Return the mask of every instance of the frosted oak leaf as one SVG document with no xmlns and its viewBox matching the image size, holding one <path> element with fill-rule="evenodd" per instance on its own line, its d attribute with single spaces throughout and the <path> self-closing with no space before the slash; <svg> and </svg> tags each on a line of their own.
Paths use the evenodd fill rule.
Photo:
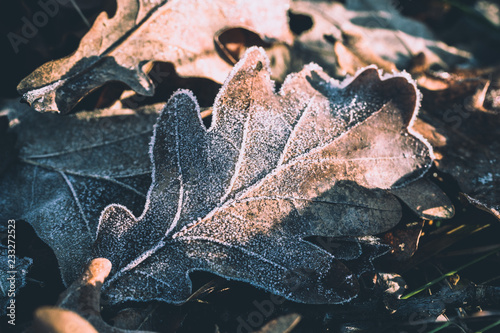
<svg viewBox="0 0 500 333">
<path fill-rule="evenodd" d="M 17 159 L 0 176 L 0 220 L 5 222 L 9 219 L 23 219 L 33 227 L 38 237 L 51 247 L 57 259 L 64 284 L 69 285 L 78 278 L 91 253 L 91 246 L 96 236 L 97 225 L 101 211 L 111 203 L 119 202 L 138 214 L 142 211 L 150 183 L 151 165 L 147 149 L 161 105 L 154 105 L 134 110 L 128 109 L 114 109 L 96 110 L 65 116 L 35 112 L 26 105 L 13 100 L 1 104 L 0 109 L 7 112 L 10 125 L 9 133 L 16 134 Z"/>
<path fill-rule="evenodd" d="M 94 256 L 108 258 L 113 266 L 110 277 L 103 287 L 111 302 L 154 299 L 174 303 L 182 303 L 191 293 L 190 272 L 197 270 L 208 271 L 227 278 L 246 282 L 297 302 L 314 303 L 343 303 L 357 296 L 359 285 L 354 275 L 338 258 L 304 239 L 309 236 L 354 237 L 380 233 L 397 224 L 401 216 L 401 206 L 390 190 L 419 180 L 432 163 L 430 148 L 426 142 L 409 132 L 408 126 L 417 111 L 418 93 L 414 83 L 404 73 L 381 78 L 377 69 L 369 67 L 341 83 L 330 78 L 317 65 L 308 65 L 300 72 L 289 76 L 277 94 L 269 77 L 269 62 L 262 48 L 251 48 L 233 69 L 215 100 L 213 122 L 208 131 L 203 125 L 196 99 L 189 91 L 181 90 L 173 95 L 162 112 L 155 127 L 150 152 L 153 165 L 152 182 L 143 214 L 136 218 L 124 205 L 110 205 L 102 212 L 94 245 Z"/>
</svg>

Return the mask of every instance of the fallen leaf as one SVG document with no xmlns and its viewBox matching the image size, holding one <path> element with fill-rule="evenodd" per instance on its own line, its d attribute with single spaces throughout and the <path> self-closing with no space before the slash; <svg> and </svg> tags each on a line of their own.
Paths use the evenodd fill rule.
<svg viewBox="0 0 500 333">
<path fill-rule="evenodd" d="M 448 219 L 454 216 L 455 211 L 453 205 L 449 199 L 440 189 L 440 188 L 425 177 L 424 177 L 404 187 L 393 189 L 390 191 L 397 196 L 407 204 L 416 214 L 425 219 Z"/>
<path fill-rule="evenodd" d="M 307 239 L 333 255 L 333 257 L 342 261 L 356 277 L 360 277 L 364 273 L 370 271 L 374 271 L 373 260 L 387 253 L 390 247 L 380 242 L 378 238 L 371 236 L 365 236 L 363 237 L 338 237 L 334 238 L 328 237 L 314 237 L 311 239 Z"/>
<path fill-rule="evenodd" d="M 417 250 L 424 223 L 424 221 L 414 221 L 416 222 L 402 223 L 384 234 L 382 237 L 383 241 L 391 246 L 391 258 L 399 262 L 408 260 L 415 252 Z"/>
<path fill-rule="evenodd" d="M 437 64 L 444 68 L 465 61 L 472 57 L 467 52 L 451 47 L 436 39 L 432 32 L 423 24 L 413 19 L 402 16 L 391 1 L 383 0 L 372 1 L 358 0 L 346 0 L 345 5 L 337 2 L 295 1 L 291 3 L 291 11 L 295 14 L 309 15 L 313 21 L 313 25 L 311 29 L 302 33 L 295 42 L 295 47 L 301 59 L 306 62 L 313 61 L 330 70 L 332 75 L 343 76 L 347 73 L 352 74 L 359 68 L 371 64 L 376 64 L 389 73 L 396 68 L 402 69 L 407 67 L 413 57 L 423 52 L 430 64 Z"/>
<path fill-rule="evenodd" d="M 153 165 L 152 181 L 143 213 L 137 217 L 124 205 L 111 205 L 102 212 L 94 245 L 94 257 L 108 258 L 113 264 L 113 270 L 103 289 L 110 302 L 160 300 L 171 303 L 183 303 L 192 292 L 188 274 L 195 270 L 208 271 L 227 278 L 247 282 L 294 301 L 309 303 L 343 303 L 355 297 L 358 291 L 358 281 L 343 264 L 327 252 L 302 239 L 308 236 L 363 236 L 382 232 L 397 224 L 401 217 L 401 205 L 388 190 L 404 186 L 422 177 L 432 163 L 429 144 L 414 136 L 408 127 L 418 108 L 418 94 L 414 83 L 406 74 L 397 74 L 381 77 L 375 68 L 367 68 L 342 83 L 331 79 L 317 65 L 309 65 L 299 73 L 290 75 L 277 95 L 270 79 L 268 59 L 262 49 L 251 48 L 235 67 L 224 84 L 214 104 L 212 126 L 207 130 L 201 122 L 198 104 L 190 91 L 181 90 L 172 96 L 157 122 L 150 152 Z"/>
<path fill-rule="evenodd" d="M 418 119 L 415 123 L 415 128 L 435 146 L 436 164 L 438 169 L 453 176 L 471 203 L 492 213 L 500 220 L 500 181 L 499 162 L 497 157 L 500 153 L 500 131 L 500 115 L 481 112 L 471 112 L 462 107 L 458 107 L 459 112 L 448 114 L 433 112 L 428 112 L 422 115 L 423 120 Z"/>
<path fill-rule="evenodd" d="M 76 280 L 72 284 L 60 297 L 55 307 L 44 306 L 36 310 L 34 315 L 33 328 L 36 332 L 65 333 L 79 332 L 84 333 L 124 333 L 132 331 L 111 326 L 102 319 L 100 313 L 100 297 L 102 284 L 108 275 L 111 269 L 111 264 L 108 259 L 98 258 L 92 260 L 87 266 L 83 274 Z M 139 333 L 147 331 L 133 330 Z"/>
<path fill-rule="evenodd" d="M 266 324 L 260 329 L 253 333 L 287 333 L 292 332 L 293 328 L 297 326 L 301 319 L 301 315 L 293 313 L 292 314 L 284 315 L 279 317 L 272 320 Z"/>
<path fill-rule="evenodd" d="M 266 2 L 245 0 L 220 0 L 208 2 L 188 1 L 177 1 L 118 0 L 116 15 L 109 19 L 106 13 L 101 13 L 88 33 L 83 37 L 77 50 L 70 56 L 44 64 L 24 79 L 18 86 L 18 90 L 32 107 L 39 111 L 55 111 L 66 113 L 70 111 L 81 98 L 91 91 L 109 81 L 121 81 L 139 94 L 149 96 L 154 94 L 154 78 L 149 78 L 142 68 L 145 63 L 152 61 L 170 62 L 174 64 L 179 75 L 203 77 L 222 82 L 233 66 L 219 57 L 215 46 L 214 39 L 220 31 L 235 27 L 244 28 L 252 31 L 266 41 L 280 40 L 286 42 L 290 42 L 286 11 L 288 7 L 288 0 L 275 0 Z M 188 25 L 184 23 L 191 18 L 197 18 L 190 20 Z"/>
<path fill-rule="evenodd" d="M 150 177 L 151 167 L 147 149 L 159 106 L 146 107 L 135 111 L 128 109 L 84 112 L 64 117 L 53 114 L 40 114 L 17 102 L 2 105 L 10 120 L 11 132 L 17 134 L 18 162 L 11 165 L 0 177 L 0 216 L 4 219 L 23 219 L 32 225 L 38 236 L 52 248 L 59 262 L 64 283 L 68 285 L 79 276 L 91 252 L 91 244 L 96 236 L 97 223 L 101 211 L 109 204 L 115 202 L 126 202 L 135 212 L 139 212 L 144 204 Z"/>
<path fill-rule="evenodd" d="M 500 147 L 497 143 L 500 136 L 498 129 L 500 122 L 500 92 L 500 69 L 497 67 L 470 69 L 456 69 L 450 72 L 429 72 L 417 73 L 417 82 L 422 89 L 424 97 L 422 103 L 423 111 L 415 123 L 415 129 L 430 141 L 435 148 L 436 164 L 439 170 L 454 176 L 469 202 L 492 213 L 500 219 L 500 194 L 498 190 L 500 175 L 497 166 L 498 162 L 496 157 L 500 151 Z"/>
<path fill-rule="evenodd" d="M 473 112 L 480 112 L 496 114 L 500 114 L 500 67 L 496 67 L 475 69 L 470 70 L 458 69 L 448 72 L 433 72 L 429 70 L 412 73 L 424 95 L 422 107 L 427 110 L 438 113 L 445 109 L 444 117 L 446 121 L 450 121 L 454 122 L 455 114 L 466 118 L 468 113 Z"/>
</svg>

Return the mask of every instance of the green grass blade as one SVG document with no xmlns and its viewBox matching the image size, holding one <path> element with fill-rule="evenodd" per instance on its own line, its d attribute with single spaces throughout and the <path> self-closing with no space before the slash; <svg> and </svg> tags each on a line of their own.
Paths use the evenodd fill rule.
<svg viewBox="0 0 500 333">
<path fill-rule="evenodd" d="M 401 297 L 401 299 L 407 299 L 425 290 L 435 284 L 443 280 L 448 277 L 452 276 L 458 272 L 480 261 L 481 261 L 491 255 L 497 253 L 500 249 L 496 249 L 492 251 L 480 257 L 479 257 L 468 263 L 463 265 L 456 269 L 448 272 L 433 280 L 424 285 L 417 289 Z"/>
<path fill-rule="evenodd" d="M 434 333 L 438 332 L 444 328 L 445 328 L 451 325 L 451 322 L 447 322 L 442 325 L 441 325 L 438 327 L 426 333 Z"/>
<path fill-rule="evenodd" d="M 500 320 L 497 321 L 483 328 L 478 331 L 474 332 L 477 333 L 482 333 L 495 327 L 500 325 Z"/>
</svg>

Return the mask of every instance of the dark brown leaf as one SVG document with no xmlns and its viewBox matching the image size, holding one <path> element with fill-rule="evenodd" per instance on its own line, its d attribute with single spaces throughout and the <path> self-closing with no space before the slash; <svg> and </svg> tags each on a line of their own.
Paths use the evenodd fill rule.
<svg viewBox="0 0 500 333">
<path fill-rule="evenodd" d="M 404 223 L 400 224 L 383 235 L 382 240 L 391 246 L 391 257 L 398 261 L 406 261 L 414 254 L 418 247 L 419 240 L 422 233 L 422 229 L 425 221 L 416 221 L 414 222 Z"/>
</svg>

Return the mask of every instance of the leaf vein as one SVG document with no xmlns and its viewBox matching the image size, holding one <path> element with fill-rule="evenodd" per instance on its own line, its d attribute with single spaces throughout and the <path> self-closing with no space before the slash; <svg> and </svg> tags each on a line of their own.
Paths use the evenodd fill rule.
<svg viewBox="0 0 500 333">
<path fill-rule="evenodd" d="M 92 232 L 91 232 L 89 220 L 84 212 L 82 205 L 73 186 L 73 185 L 65 173 L 59 171 L 60 174 L 65 181 L 67 185 L 71 192 L 83 220 L 84 220 L 87 231 L 91 240 L 95 241 L 95 238 Z"/>
</svg>

